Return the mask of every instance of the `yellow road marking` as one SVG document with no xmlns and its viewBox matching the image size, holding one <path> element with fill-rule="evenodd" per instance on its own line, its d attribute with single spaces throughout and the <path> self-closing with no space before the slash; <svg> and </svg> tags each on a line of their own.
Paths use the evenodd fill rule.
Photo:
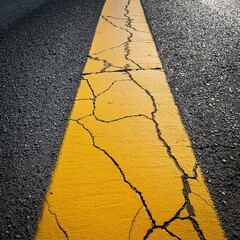
<svg viewBox="0 0 240 240">
<path fill-rule="evenodd" d="M 212 200 L 204 183 L 200 168 L 196 162 L 189 139 L 181 122 L 178 111 L 175 105 L 139 0 L 107 0 L 103 9 L 84 71 L 83 76 L 72 112 L 55 171 L 46 198 L 35 239 L 90 239 L 136 239 L 182 239 L 191 240 L 200 239 L 215 240 L 226 239 L 218 219 Z"/>
</svg>

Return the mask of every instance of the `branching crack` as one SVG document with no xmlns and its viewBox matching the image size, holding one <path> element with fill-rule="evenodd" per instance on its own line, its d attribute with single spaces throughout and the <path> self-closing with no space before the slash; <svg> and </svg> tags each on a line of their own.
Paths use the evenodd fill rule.
<svg viewBox="0 0 240 240">
<path fill-rule="evenodd" d="M 202 231 L 199 226 L 198 222 L 191 216 L 195 216 L 194 210 L 193 206 L 192 206 L 188 196 L 191 191 L 190 185 L 189 184 L 188 179 L 192 179 L 197 180 L 197 169 L 198 165 L 196 164 L 193 169 L 193 176 L 189 176 L 180 165 L 177 159 L 173 154 L 171 148 L 163 137 L 162 137 L 158 122 L 157 121 L 155 115 L 157 112 L 157 107 L 155 99 L 151 93 L 146 89 L 139 84 L 133 77 L 130 72 L 127 71 L 128 74 L 130 79 L 148 95 L 152 102 L 152 104 L 154 109 L 151 114 L 152 118 L 151 119 L 155 126 L 156 132 L 158 138 L 163 144 L 170 159 L 172 159 L 175 165 L 182 175 L 183 191 L 182 190 L 183 194 L 185 200 L 186 208 L 189 214 L 189 218 L 191 221 L 195 230 L 197 233 L 200 239 L 203 240 L 205 239 Z M 165 229 L 165 226 L 161 226 L 161 227 Z"/>
<path fill-rule="evenodd" d="M 115 66 L 109 62 L 105 59 L 101 59 L 97 57 L 93 57 L 89 55 L 88 54 L 88 58 L 96 61 L 99 61 L 103 62 L 104 66 L 105 67 L 101 69 L 100 72 L 101 73 L 106 72 L 108 68 L 113 67 L 119 68 L 120 69 L 124 69 L 118 66 Z"/>
<path fill-rule="evenodd" d="M 98 97 L 110 90 L 113 86 L 114 85 L 118 82 L 129 81 L 131 80 L 116 80 L 114 81 L 113 81 L 109 87 L 100 93 L 95 96 L 96 97 Z"/>
<path fill-rule="evenodd" d="M 159 127 L 158 123 L 154 115 L 157 113 L 157 107 L 155 99 L 153 95 L 146 89 L 137 82 L 133 77 L 129 71 L 126 71 L 129 77 L 129 79 L 148 95 L 152 102 L 153 110 L 151 113 L 151 118 L 143 114 L 139 114 L 130 116 L 124 116 L 120 118 L 111 120 L 103 120 L 98 118 L 95 113 L 96 107 L 96 101 L 98 97 L 110 90 L 117 81 L 112 82 L 112 83 L 108 88 L 97 95 L 91 85 L 88 79 L 84 79 L 87 83 L 92 94 L 93 98 L 92 97 L 93 105 L 93 112 L 88 116 L 94 116 L 96 120 L 100 122 L 109 123 L 117 121 L 128 118 L 139 117 L 144 117 L 154 123 L 156 132 L 158 139 L 162 142 L 166 149 L 167 154 L 173 161 L 175 165 L 178 169 L 182 175 L 183 190 L 182 191 L 185 201 L 185 203 L 169 221 L 167 221 L 161 226 L 156 225 L 155 221 L 152 216 L 143 198 L 142 197 L 142 193 L 137 190 L 126 178 L 123 172 L 120 167 L 116 162 L 106 151 L 95 144 L 94 138 L 92 134 L 80 121 L 82 119 L 78 119 L 76 122 L 81 125 L 82 125 L 85 130 L 88 131 L 92 138 L 93 144 L 94 146 L 106 154 L 113 162 L 119 169 L 119 170 L 122 175 L 123 179 L 131 188 L 133 190 L 139 195 L 143 203 L 143 205 L 147 212 L 152 224 L 152 228 L 148 230 L 148 231 L 144 239 L 147 239 L 156 228 L 160 228 L 165 230 L 172 236 L 177 237 L 175 238 L 180 239 L 172 233 L 167 229 L 168 225 L 178 218 L 182 210 L 185 208 L 187 209 L 189 215 L 187 219 L 189 219 L 193 225 L 194 228 L 198 235 L 201 240 L 205 240 L 203 233 L 199 226 L 198 222 L 194 219 L 195 215 L 194 209 L 190 202 L 189 195 L 191 191 L 188 179 L 192 179 L 197 180 L 197 173 L 198 163 L 193 168 L 193 176 L 188 176 L 178 162 L 176 158 L 172 153 L 170 147 L 162 136 Z M 124 81 L 129 81 L 128 79 Z"/>
<path fill-rule="evenodd" d="M 166 149 L 168 155 L 173 161 L 178 169 L 181 173 L 183 175 L 188 178 L 195 179 L 195 177 L 193 176 L 188 176 L 178 162 L 175 156 L 174 156 L 170 147 L 164 138 L 162 137 L 161 132 L 159 128 L 159 125 L 156 119 L 155 115 L 157 112 L 157 105 L 155 100 L 153 96 L 148 90 L 143 87 L 134 79 L 129 71 L 127 71 L 127 75 L 128 74 L 130 79 L 140 88 L 148 95 L 151 100 L 153 107 L 154 110 L 151 113 L 152 118 L 151 119 L 153 122 L 155 126 L 156 132 L 158 138 L 163 144 Z"/>
<path fill-rule="evenodd" d="M 133 20 L 129 15 L 129 8 L 128 10 L 131 0 L 129 0 L 126 6 L 125 7 L 125 14 L 124 14 L 126 22 L 125 26 L 126 28 L 119 26 L 113 23 L 109 18 L 113 18 L 115 17 L 107 16 L 103 16 L 102 14 L 102 18 L 113 26 L 122 30 L 128 33 L 130 35 L 127 37 L 127 41 L 120 45 L 121 47 L 123 44 L 124 48 L 125 56 L 124 56 L 126 60 L 131 62 L 139 69 L 143 70 L 144 68 L 142 67 L 132 59 L 129 56 L 131 51 L 130 46 L 129 46 L 132 41 L 133 35 L 133 33 L 127 29 L 129 28 L 133 30 L 133 31 L 137 31 L 137 29 L 132 26 L 132 22 Z M 127 65 L 126 63 L 125 68 L 128 69 L 129 67 L 128 63 Z"/>
<path fill-rule="evenodd" d="M 179 218 L 179 216 L 183 209 L 184 210 L 186 207 L 186 203 L 183 204 L 183 205 L 171 219 L 165 222 L 164 223 L 162 226 L 163 228 L 167 228 L 170 224 L 178 218 Z"/>
<path fill-rule="evenodd" d="M 106 69 L 104 72 L 100 71 L 96 72 L 88 72 L 82 73 L 82 76 L 90 75 L 94 75 L 104 73 L 113 73 L 122 72 L 126 73 L 128 70 L 128 72 L 133 71 L 148 70 L 155 70 L 160 71 L 158 70 L 163 70 L 163 69 L 158 67 L 150 68 L 146 68 L 142 69 L 138 68 L 134 69 L 135 68 L 129 68 L 129 66 L 126 67 L 128 68 L 124 68 L 117 70 L 106 71 Z M 115 67 L 114 65 L 113 67 Z M 120 68 L 119 66 L 118 68 Z"/>
<path fill-rule="evenodd" d="M 205 238 L 201 229 L 197 221 L 194 219 L 195 215 L 194 208 L 191 203 L 189 197 L 190 192 L 191 194 L 191 189 L 189 184 L 188 179 L 186 176 L 182 176 L 183 188 L 183 192 L 182 190 L 185 199 L 186 207 L 187 211 L 189 215 L 188 219 L 191 221 L 194 228 L 196 232 L 197 233 L 200 240 L 205 240 Z"/>
<path fill-rule="evenodd" d="M 134 64 L 140 69 L 145 69 L 142 67 L 132 59 L 130 58 L 129 57 L 131 50 L 130 51 L 130 46 L 129 46 L 132 41 L 133 33 L 128 30 L 127 32 L 129 33 L 128 41 L 126 42 L 124 50 L 125 50 L 125 56 L 126 60 L 130 61 Z M 137 31 L 132 25 L 132 20 L 129 15 L 129 8 L 131 0 L 128 0 L 127 5 L 125 7 L 125 12 L 124 16 L 126 17 L 126 25 L 125 25 L 126 27 L 131 29 L 135 31 Z"/>
<path fill-rule="evenodd" d="M 154 227 L 149 229 L 143 239 L 146 240 L 150 237 L 150 236 L 156 229 L 160 229 L 164 230 L 171 236 L 177 239 L 177 240 L 181 240 L 181 238 L 180 238 L 174 234 L 166 228 L 161 226 L 156 226 Z"/>
<path fill-rule="evenodd" d="M 105 90 L 97 95 L 94 91 L 94 90 L 91 85 L 88 79 L 84 78 L 83 78 L 87 83 L 91 92 L 93 96 L 92 103 L 93 101 L 93 110 L 92 114 L 89 115 L 84 117 L 85 118 L 89 116 L 94 116 L 95 119 L 100 122 L 107 123 L 117 122 L 118 121 L 129 118 L 143 117 L 149 120 L 151 120 L 152 119 L 144 114 L 140 114 L 125 116 L 118 118 L 110 120 L 106 120 L 98 118 L 95 112 L 96 110 L 96 103 L 97 97 L 98 97 L 110 90 L 115 83 L 118 82 L 126 81 L 130 81 L 131 80 L 127 80 L 115 81 Z M 84 118 L 79 118 L 78 121 Z"/>
<path fill-rule="evenodd" d="M 142 193 L 128 180 L 127 179 L 124 172 L 116 160 L 104 149 L 95 144 L 95 138 L 89 129 L 83 124 L 78 121 L 76 122 L 84 128 L 88 133 L 91 138 L 92 142 L 92 144 L 95 148 L 99 150 L 110 159 L 115 166 L 118 170 L 123 180 L 137 195 L 141 201 L 144 208 L 147 214 L 152 225 L 153 226 L 157 225 L 156 224 L 149 209 L 145 200 L 143 197 Z"/>
<path fill-rule="evenodd" d="M 192 176 L 189 176 L 181 166 L 177 159 L 174 155 L 170 146 L 163 137 L 158 123 L 156 119 L 157 107 L 156 101 L 152 93 L 139 84 L 134 78 L 131 73 L 132 71 L 147 70 L 163 70 L 160 68 L 151 68 L 145 69 L 132 59 L 130 58 L 131 50 L 130 45 L 135 32 L 139 32 L 132 24 L 133 20 L 130 16 L 129 6 L 130 7 L 131 0 L 128 0 L 124 10 L 124 18 L 119 18 L 112 16 L 101 16 L 104 20 L 113 26 L 128 33 L 128 36 L 126 41 L 117 46 L 112 47 L 93 54 L 89 58 L 94 60 L 103 62 L 104 68 L 97 72 L 87 73 L 83 73 L 82 76 L 105 73 L 122 72 L 128 74 L 129 81 L 133 82 L 138 87 L 149 97 L 152 103 L 153 109 L 149 116 L 144 114 L 140 114 L 125 116 L 116 119 L 108 120 L 103 120 L 96 116 L 96 104 L 97 98 L 111 89 L 117 81 L 112 82 L 110 86 L 99 94 L 96 94 L 88 79 L 85 79 L 91 91 L 93 97 L 88 99 L 78 99 L 81 100 L 91 100 L 93 104 L 93 109 L 92 113 L 82 118 L 74 120 L 86 130 L 91 138 L 93 146 L 107 156 L 112 162 L 118 170 L 123 180 L 137 195 L 141 201 L 142 205 L 135 215 L 132 221 L 129 233 L 129 240 L 130 240 L 133 227 L 137 217 L 142 208 L 144 208 L 151 223 L 151 227 L 143 238 L 146 239 L 157 229 L 162 229 L 168 233 L 171 236 L 179 240 L 182 240 L 167 229 L 169 225 L 177 219 L 187 219 L 191 221 L 193 227 L 198 235 L 200 240 L 205 240 L 203 233 L 195 217 L 195 212 L 188 195 L 191 193 L 191 188 L 189 182 L 189 178 L 198 181 L 198 176 L 197 172 L 198 164 L 195 164 L 192 170 Z M 157 137 L 165 148 L 168 156 L 173 162 L 176 167 L 181 174 L 181 178 L 183 187 L 182 192 L 185 201 L 181 208 L 176 213 L 172 218 L 164 222 L 162 226 L 156 225 L 156 221 L 153 217 L 151 212 L 147 205 L 142 193 L 129 181 L 121 167 L 118 163 L 107 151 L 96 144 L 94 134 L 80 121 L 83 119 L 92 116 L 99 122 L 110 123 L 129 118 L 143 117 L 149 120 L 153 123 Z M 101 59 L 95 56 L 95 55 L 124 46 L 124 56 L 127 62 L 133 63 L 136 67 L 132 68 L 127 63 L 124 67 L 115 66 L 105 59 Z M 112 20 L 124 20 L 125 23 L 124 27 L 116 25 Z M 180 218 L 180 214 L 185 208 L 188 213 L 188 217 L 184 218 Z M 111 67 L 115 67 L 119 69 L 113 71 L 107 70 Z M 65 233 L 64 229 L 62 233 Z"/>
</svg>

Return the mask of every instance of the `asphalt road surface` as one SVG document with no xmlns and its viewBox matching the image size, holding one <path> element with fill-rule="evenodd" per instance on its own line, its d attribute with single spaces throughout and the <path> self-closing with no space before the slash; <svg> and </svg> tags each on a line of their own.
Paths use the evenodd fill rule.
<svg viewBox="0 0 240 240">
<path fill-rule="evenodd" d="M 142 0 L 145 9 L 147 18 L 154 37 L 167 74 L 169 83 L 187 130 L 191 138 L 192 144 L 217 208 L 224 228 L 228 235 L 229 239 L 240 239 L 240 174 L 240 124 L 240 50 L 240 1 L 194 0 L 164 0 L 160 1 L 154 0 Z"/>
<path fill-rule="evenodd" d="M 89 0 L 31 1 L 24 0 L 23 7 L 17 7 L 15 2 L 0 1 L 1 7 L 1 50 L 0 129 L 1 133 L 0 140 L 0 172 L 1 184 L 0 213 L 1 239 L 32 239 L 36 229 L 38 216 L 58 153 L 76 92 L 102 6 L 104 1 Z M 240 181 L 239 177 L 240 141 L 240 101 L 239 97 L 240 53 L 239 45 L 240 19 L 240 5 L 237 1 L 177 0 L 142 0 L 143 7 L 165 69 L 172 92 L 181 114 L 182 119 L 190 136 L 196 156 L 204 173 L 205 179 L 213 198 L 225 231 L 230 239 L 240 239 Z"/>
</svg>

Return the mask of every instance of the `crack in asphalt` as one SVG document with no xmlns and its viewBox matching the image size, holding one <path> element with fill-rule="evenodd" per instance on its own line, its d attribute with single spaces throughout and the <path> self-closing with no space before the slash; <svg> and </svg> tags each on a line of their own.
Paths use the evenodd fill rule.
<svg viewBox="0 0 240 240">
<path fill-rule="evenodd" d="M 127 28 L 124 28 L 115 24 L 111 21 L 108 19 L 112 17 L 113 16 L 106 16 L 102 15 L 101 17 L 106 21 L 113 26 L 122 30 L 128 33 L 130 35 L 127 37 L 127 41 L 126 41 L 119 46 L 125 45 L 124 46 L 125 58 L 126 60 L 131 62 L 139 69 L 145 69 L 142 67 L 132 59 L 130 58 L 129 57 L 131 51 L 129 46 L 132 41 L 132 38 L 134 34 L 130 31 L 127 29 L 129 28 L 133 30 L 138 32 L 138 30 L 132 26 L 132 22 L 133 20 L 129 15 L 129 7 L 131 0 L 128 0 L 127 4 L 126 5 L 124 11 L 125 9 L 125 14 L 124 14 L 126 22 L 125 27 Z M 126 63 L 125 68 L 128 69 L 129 67 L 128 63 L 127 65 Z"/>
<path fill-rule="evenodd" d="M 178 162 L 177 158 L 173 155 L 171 148 L 168 144 L 166 140 L 162 137 L 161 131 L 159 127 L 159 125 L 156 119 L 155 115 L 157 112 L 157 105 L 155 99 L 152 94 L 148 90 L 143 87 L 132 77 L 131 73 L 127 71 L 128 74 L 130 79 L 140 88 L 148 95 L 152 102 L 153 109 L 154 109 L 151 113 L 152 118 L 151 119 L 155 126 L 156 133 L 158 138 L 163 144 L 166 149 L 168 155 L 173 161 L 176 166 L 181 173 L 181 174 L 187 178 L 195 179 L 195 176 L 188 176 Z"/>
<path fill-rule="evenodd" d="M 191 189 L 187 178 L 186 176 L 182 176 L 183 188 L 183 193 L 185 200 L 186 204 L 186 208 L 188 212 L 189 216 L 189 220 L 191 221 L 193 226 L 199 237 L 199 239 L 204 240 L 205 240 L 204 234 L 203 233 L 197 221 L 194 219 L 195 215 L 194 208 L 191 203 L 189 197 L 190 192 L 191 194 Z"/>
<path fill-rule="evenodd" d="M 100 71 L 96 72 L 86 72 L 82 73 L 82 76 L 93 75 L 104 73 L 110 73 L 125 72 L 126 74 L 127 70 L 129 72 L 133 71 L 148 70 L 156 70 L 160 71 L 159 70 L 163 71 L 163 69 L 159 67 L 147 68 L 141 68 L 143 69 L 138 68 L 134 69 L 135 68 L 129 68 L 127 65 L 127 68 L 124 68 L 117 70 L 103 71 L 105 72 Z M 117 66 L 112 66 L 115 67 Z"/>
<path fill-rule="evenodd" d="M 50 205 L 48 201 L 47 200 L 46 198 L 45 200 L 48 206 L 48 210 L 50 214 L 54 216 L 56 222 L 58 227 L 60 230 L 64 235 L 67 240 L 69 240 L 69 237 L 67 233 L 61 225 L 58 219 L 57 214 L 53 212 L 50 208 Z"/>
<path fill-rule="evenodd" d="M 126 60 L 130 61 L 134 64 L 140 69 L 143 69 L 143 67 L 142 67 L 132 59 L 130 58 L 129 57 L 131 51 L 129 46 L 132 41 L 133 33 L 129 31 L 128 30 L 129 34 L 129 37 L 127 39 L 128 41 L 126 42 L 124 50 L 125 50 L 125 56 Z M 125 7 L 125 12 L 124 16 L 126 17 L 127 21 L 125 26 L 135 31 L 137 31 L 132 25 L 132 20 L 129 15 L 129 8 L 131 1 L 132 0 L 128 0 L 127 5 Z"/>
<path fill-rule="evenodd" d="M 172 222 L 179 218 L 179 216 L 181 213 L 186 207 L 186 203 L 183 204 L 183 205 L 176 213 L 171 219 L 165 222 L 164 223 L 162 226 L 163 228 L 167 228 Z"/>
<path fill-rule="evenodd" d="M 99 150 L 107 156 L 112 162 L 118 170 L 123 180 L 137 195 L 141 201 L 143 206 L 144 207 L 146 211 L 152 226 L 154 226 L 156 225 L 151 213 L 145 201 L 141 192 L 129 181 L 127 179 L 124 172 L 121 167 L 115 159 L 104 149 L 95 144 L 95 138 L 91 131 L 83 124 L 81 122 L 77 121 L 76 121 L 78 124 L 82 126 L 84 130 L 86 130 L 91 138 L 92 142 L 92 144 L 95 148 Z"/>
<path fill-rule="evenodd" d="M 108 15 L 105 15 L 105 17 L 114 19 L 119 20 L 125 20 L 123 21 L 127 20 L 125 18 L 121 18 Z"/>
<path fill-rule="evenodd" d="M 94 56 L 104 52 L 119 48 L 119 47 L 123 46 L 126 42 L 124 42 L 119 45 L 109 48 L 103 50 L 92 54 L 92 56 Z"/>
<path fill-rule="evenodd" d="M 132 221 L 131 226 L 129 232 L 129 238 L 128 239 L 130 240 L 131 238 L 131 233 L 135 222 L 137 217 L 138 216 L 140 212 L 143 207 L 144 206 L 141 206 L 136 213 Z"/>
<path fill-rule="evenodd" d="M 150 236 L 156 229 L 160 229 L 165 231 L 171 236 L 177 239 L 177 240 L 181 240 L 181 238 L 180 238 L 176 235 L 174 234 L 166 228 L 165 228 L 161 226 L 156 226 L 154 227 L 149 229 L 143 239 L 146 240 L 150 237 Z"/>
<path fill-rule="evenodd" d="M 116 122 L 124 119 L 131 118 L 143 117 L 150 120 L 152 119 L 150 118 L 144 114 L 139 114 L 127 116 L 125 116 L 118 118 L 110 120 L 107 120 L 101 119 L 97 116 L 95 112 L 96 110 L 96 103 L 97 97 L 101 96 L 102 95 L 111 89 L 111 88 L 116 82 L 131 81 L 129 80 L 117 80 L 112 83 L 107 89 L 100 93 L 96 95 L 93 88 L 90 83 L 88 79 L 84 78 L 81 79 L 85 81 L 86 81 L 93 96 L 93 99 L 91 99 L 93 104 L 93 109 L 92 114 L 88 115 L 78 119 L 75 119 L 78 121 L 82 119 L 87 117 L 94 116 L 95 119 L 100 122 L 109 123 Z"/>
<path fill-rule="evenodd" d="M 96 110 L 96 101 L 98 97 L 104 94 L 111 89 L 113 85 L 117 82 L 126 81 L 130 81 L 128 80 L 120 80 L 112 82 L 110 86 L 99 94 L 95 94 L 94 90 L 89 81 L 89 79 L 83 78 L 87 83 L 92 93 L 93 97 L 92 102 L 93 100 L 93 110 L 92 114 L 84 117 L 85 118 L 89 116 L 94 116 L 97 121 L 108 123 L 119 121 L 127 118 L 140 117 L 144 117 L 154 123 L 156 132 L 158 139 L 162 142 L 165 147 L 169 157 L 171 158 L 182 175 L 183 190 L 182 191 L 185 201 L 185 202 L 181 209 L 179 209 L 175 216 L 168 221 L 165 222 L 162 226 L 156 225 L 156 221 L 153 218 L 151 214 L 149 216 L 147 205 L 144 205 L 152 224 L 152 228 L 149 229 L 144 239 L 146 239 L 152 234 L 155 229 L 160 228 L 165 230 L 168 232 L 167 228 L 170 223 L 179 218 L 180 213 L 185 207 L 187 210 L 189 215 L 187 219 L 189 219 L 198 235 L 200 240 L 205 240 L 203 233 L 198 223 L 194 218 L 195 214 L 194 209 L 189 199 L 189 193 L 191 193 L 191 189 L 189 184 L 188 179 L 192 179 L 197 180 L 197 172 L 198 164 L 196 163 L 193 168 L 193 176 L 187 175 L 178 162 L 176 158 L 172 153 L 170 147 L 161 135 L 161 131 L 160 130 L 157 122 L 155 118 L 155 114 L 157 113 L 157 107 L 156 102 L 152 94 L 146 89 L 141 86 L 133 77 L 127 70 L 128 75 L 130 80 L 139 87 L 149 96 L 152 101 L 153 109 L 151 113 L 152 118 L 149 117 L 143 114 L 134 115 L 126 116 L 112 120 L 104 120 L 97 117 L 95 112 Z M 90 134 L 90 130 L 88 129 L 80 122 L 83 118 L 79 119 L 75 121 L 83 126 L 86 131 L 87 129 Z M 103 151 L 107 153 L 106 155 L 113 160 L 109 154 L 105 150 L 94 144 L 94 146 Z M 170 235 L 175 237 L 178 239 L 175 235 L 169 232 Z M 91 134 L 92 138 L 93 136 L 92 132 Z M 132 184 L 132 190 L 134 187 Z"/>
<path fill-rule="evenodd" d="M 124 46 L 124 56 L 127 62 L 131 62 L 138 68 L 133 69 L 127 64 L 123 67 L 115 66 L 105 59 L 99 59 L 98 57 L 88 56 L 91 59 L 103 62 L 104 66 L 99 72 L 85 73 L 82 74 L 82 80 L 86 81 L 92 93 L 93 98 L 88 98 L 85 100 L 91 100 L 93 104 L 93 110 L 91 114 L 82 118 L 75 120 L 71 119 L 69 120 L 75 121 L 87 132 L 91 138 L 92 144 L 94 147 L 106 155 L 112 162 L 118 170 L 123 180 L 141 200 L 142 206 L 136 213 L 131 223 L 129 234 L 129 238 L 130 240 L 133 226 L 141 209 L 144 208 L 150 221 L 152 227 L 148 229 L 143 239 L 148 239 L 153 232 L 157 229 L 161 229 L 167 232 L 171 236 L 177 239 L 182 240 L 168 229 L 168 226 L 177 219 L 185 220 L 186 219 L 190 220 L 194 229 L 198 235 L 200 240 L 205 240 L 204 235 L 195 217 L 195 212 L 188 195 L 191 193 L 191 188 L 188 179 L 190 179 L 198 181 L 198 177 L 197 173 L 198 163 L 195 164 L 192 170 L 193 175 L 189 176 L 184 170 L 174 155 L 170 146 L 163 137 L 156 118 L 156 114 L 158 111 L 156 101 L 152 93 L 137 82 L 132 75 L 130 71 L 149 70 L 154 70 L 163 71 L 163 68 L 151 68 L 145 69 L 138 64 L 134 60 L 130 58 L 131 49 L 130 44 L 132 43 L 132 39 L 134 35 L 129 29 L 131 29 L 136 32 L 140 32 L 131 24 L 133 20 L 130 16 L 129 5 L 130 7 L 131 0 L 128 1 L 124 9 L 125 10 L 124 14 L 125 18 L 117 18 L 113 16 L 101 16 L 104 20 L 115 27 L 128 33 L 129 35 L 124 43 L 114 47 L 109 48 L 93 54 L 94 56 L 100 53 Z M 183 205 L 175 214 L 172 218 L 162 224 L 164 225 L 157 225 L 147 204 L 142 194 L 127 178 L 119 163 L 103 148 L 97 145 L 95 139 L 94 135 L 81 121 L 82 119 L 92 116 L 99 122 L 110 123 L 129 118 L 143 117 L 151 121 L 154 125 L 157 137 L 165 148 L 168 156 L 173 162 L 178 170 L 181 174 L 182 183 L 183 187 L 182 192 L 185 201 Z M 96 102 L 98 97 L 111 90 L 112 87 L 118 82 L 122 80 L 112 82 L 110 86 L 99 94 L 96 94 L 88 79 L 83 77 L 88 75 L 106 73 L 114 73 L 116 72 L 122 72 L 128 74 L 129 80 L 124 81 L 131 81 L 147 95 L 151 100 L 153 109 L 150 117 L 144 114 L 139 114 L 121 117 L 116 119 L 108 120 L 100 119 L 96 114 Z M 109 19 L 126 20 L 124 27 L 118 26 Z M 188 217 L 184 218 L 179 217 L 181 212 L 186 209 L 188 213 Z M 119 70 L 107 71 L 112 66 L 120 69 Z M 81 101 L 86 99 L 77 99 Z"/>
<path fill-rule="evenodd" d="M 129 82 L 131 80 L 117 80 L 113 81 L 109 87 L 107 89 L 96 95 L 94 96 L 97 97 L 98 97 L 102 95 L 106 92 L 110 90 L 113 86 L 114 85 L 118 82 L 122 82 L 127 81 Z"/>
<path fill-rule="evenodd" d="M 115 66 L 105 59 L 101 59 L 97 57 L 93 57 L 89 55 L 87 57 L 90 59 L 97 61 L 103 62 L 104 66 L 103 70 L 102 68 L 100 72 L 101 73 L 106 72 L 108 68 L 113 67 L 120 68 L 118 69 L 123 69 L 122 67 L 116 66 Z"/>
<path fill-rule="evenodd" d="M 75 99 L 75 101 L 84 101 L 91 100 L 92 102 L 93 98 L 81 98 L 79 99 Z"/>
</svg>

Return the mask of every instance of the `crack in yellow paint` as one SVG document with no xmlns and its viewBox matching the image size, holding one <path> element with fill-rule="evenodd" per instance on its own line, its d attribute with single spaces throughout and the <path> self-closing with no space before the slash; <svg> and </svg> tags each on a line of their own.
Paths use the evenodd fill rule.
<svg viewBox="0 0 240 240">
<path fill-rule="evenodd" d="M 36 240 L 47 239 L 127 239 L 131 240 L 146 239 L 198 239 L 217 240 L 226 239 L 217 216 L 213 203 L 206 187 L 199 167 L 192 151 L 191 144 L 182 124 L 171 93 L 139 0 L 107 0 L 103 9 L 84 71 L 82 75 L 82 79 L 59 156 L 58 162 L 47 193 L 35 238 Z"/>
</svg>

